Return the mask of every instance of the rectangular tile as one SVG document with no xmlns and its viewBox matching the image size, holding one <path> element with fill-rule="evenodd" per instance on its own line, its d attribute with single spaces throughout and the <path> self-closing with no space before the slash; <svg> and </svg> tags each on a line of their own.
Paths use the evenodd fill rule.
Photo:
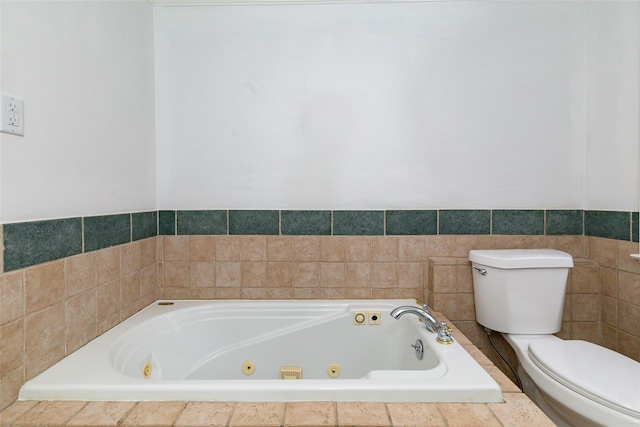
<svg viewBox="0 0 640 427">
<path fill-rule="evenodd" d="M 176 235 L 176 210 L 159 210 L 158 213 L 158 235 Z"/>
<path fill-rule="evenodd" d="M 492 210 L 492 234 L 497 235 L 544 235 L 544 210 Z"/>
<path fill-rule="evenodd" d="M 437 234 L 437 210 L 390 210 L 386 212 L 386 235 L 433 235 Z"/>
<path fill-rule="evenodd" d="M 234 235 L 279 235 L 280 228 L 279 225 L 279 211 L 271 210 L 231 210 L 229 213 L 229 234 Z"/>
<path fill-rule="evenodd" d="M 152 237 L 157 235 L 157 211 L 151 211 L 147 212 L 132 213 L 132 241 L 142 240 L 143 239 Z"/>
<path fill-rule="evenodd" d="M 582 210 L 545 210 L 546 234 L 549 235 L 583 235 L 584 225 Z"/>
<path fill-rule="evenodd" d="M 454 235 L 459 234 L 470 235 L 481 235 L 490 234 L 491 230 L 491 215 L 489 210 L 439 210 L 439 234 L 446 235 Z"/>
<path fill-rule="evenodd" d="M 333 211 L 333 235 L 361 235 L 368 236 L 384 234 L 384 211 Z"/>
<path fill-rule="evenodd" d="M 82 223 L 80 218 L 65 219 L 5 224 L 3 228 L 4 258 L 4 271 L 10 271 L 62 258 L 82 253 Z"/>
<path fill-rule="evenodd" d="M 608 211 L 585 211 L 585 235 L 590 236 L 629 241 L 631 237 L 631 225 L 630 212 Z"/>
<path fill-rule="evenodd" d="M 285 210 L 281 212 L 281 231 L 283 235 L 331 235 L 331 220 L 332 218 L 331 211 L 307 211 Z"/>
<path fill-rule="evenodd" d="M 179 210 L 177 213 L 177 235 L 227 235 L 227 210 Z"/>
<path fill-rule="evenodd" d="M 639 212 L 632 212 L 632 231 L 631 229 L 632 237 L 632 241 L 635 242 L 639 242 L 639 229 L 640 225 L 639 216 Z"/>
<path fill-rule="evenodd" d="M 110 215 L 86 217 L 83 219 L 84 223 L 84 232 L 85 252 L 101 249 L 129 242 L 131 241 L 131 214 L 117 214 L 115 215 Z"/>
</svg>

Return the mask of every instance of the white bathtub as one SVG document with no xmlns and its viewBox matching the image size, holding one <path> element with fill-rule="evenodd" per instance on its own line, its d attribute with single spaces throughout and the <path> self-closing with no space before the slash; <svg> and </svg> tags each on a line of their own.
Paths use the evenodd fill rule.
<svg viewBox="0 0 640 427">
<path fill-rule="evenodd" d="M 20 400 L 114 400 L 263 401 L 357 401 L 498 402 L 503 400 L 499 386 L 459 344 L 443 345 L 436 342 L 435 334 L 428 332 L 415 315 L 408 314 L 397 320 L 388 315 L 392 309 L 401 305 L 415 305 L 415 300 L 347 300 L 343 301 L 162 301 L 154 303 L 23 385 L 19 396 Z M 303 379 L 280 379 L 281 367 L 301 368 Z M 425 346 L 424 358 L 419 361 L 412 346 L 419 338 Z M 355 313 L 364 313 L 365 324 L 354 324 Z M 378 314 L 380 325 L 369 324 L 369 317 Z"/>
</svg>

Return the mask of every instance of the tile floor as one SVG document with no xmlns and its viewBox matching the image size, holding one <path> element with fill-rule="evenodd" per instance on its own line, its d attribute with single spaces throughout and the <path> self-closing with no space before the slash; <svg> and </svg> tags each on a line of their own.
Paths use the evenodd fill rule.
<svg viewBox="0 0 640 427">
<path fill-rule="evenodd" d="M 366 402 L 134 402 L 18 401 L 0 412 L 0 426 L 31 427 L 53 426 L 58 427 L 112 427 L 116 426 L 131 427 L 205 427 L 218 426 L 241 427 L 284 426 L 377 426 L 389 427 L 410 426 L 474 426 L 513 426 L 541 427 L 554 425 L 498 368 L 459 332 L 455 331 L 455 336 L 501 386 L 505 403 L 390 403 Z"/>
</svg>

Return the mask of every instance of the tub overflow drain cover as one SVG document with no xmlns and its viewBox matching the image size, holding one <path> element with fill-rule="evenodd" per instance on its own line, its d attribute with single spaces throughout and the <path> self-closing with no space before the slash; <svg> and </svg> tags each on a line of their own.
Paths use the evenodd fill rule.
<svg viewBox="0 0 640 427">
<path fill-rule="evenodd" d="M 147 363 L 149 362 L 145 363 L 142 369 L 142 373 L 144 378 L 146 379 L 150 377 L 152 372 L 152 367 L 151 363 Z"/>
</svg>

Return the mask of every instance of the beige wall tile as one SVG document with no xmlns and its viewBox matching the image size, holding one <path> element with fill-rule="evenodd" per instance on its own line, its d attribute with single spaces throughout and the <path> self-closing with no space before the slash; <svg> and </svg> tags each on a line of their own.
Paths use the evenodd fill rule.
<svg viewBox="0 0 640 427">
<path fill-rule="evenodd" d="M 0 409 L 6 407 L 12 403 L 17 399 L 19 390 L 25 380 L 24 372 L 26 371 L 21 367 L 0 378 L 2 385 L 0 388 Z M 5 413 L 3 412 L 0 416 L 1 416 Z"/>
<path fill-rule="evenodd" d="M 374 262 L 371 266 L 371 287 L 375 289 L 388 288 L 393 288 L 397 287 L 398 281 L 397 263 L 393 262 Z"/>
<path fill-rule="evenodd" d="M 640 305 L 640 275 L 623 271 L 620 271 L 618 275 L 618 299 L 637 305 Z"/>
<path fill-rule="evenodd" d="M 101 284 L 120 278 L 120 246 L 113 247 L 96 251 L 96 268 L 97 284 Z"/>
<path fill-rule="evenodd" d="M 163 236 L 163 252 L 164 250 L 163 259 L 165 261 L 189 261 L 189 236 Z"/>
<path fill-rule="evenodd" d="M 2 337 L 2 346 L 0 346 L 0 378 L 6 377 L 10 372 L 22 367 L 24 358 L 24 324 L 23 319 L 19 319 L 12 322 L 0 326 L 0 337 Z"/>
<path fill-rule="evenodd" d="M 168 288 L 189 288 L 189 262 L 165 262 L 163 267 L 164 271 L 164 286 Z"/>
<path fill-rule="evenodd" d="M 216 236 L 215 243 L 215 255 L 217 261 L 240 261 L 241 247 L 241 236 Z"/>
<path fill-rule="evenodd" d="M 372 259 L 372 254 L 371 237 L 347 236 L 345 239 L 345 259 L 349 262 L 370 262 Z"/>
<path fill-rule="evenodd" d="M 571 291 L 574 293 L 600 293 L 600 271 L 598 265 L 586 265 L 582 264 L 576 264 L 571 272 Z M 588 264 L 594 264 L 593 262 Z"/>
<path fill-rule="evenodd" d="M 189 256 L 190 261 L 215 261 L 215 236 L 189 236 Z"/>
<path fill-rule="evenodd" d="M 162 239 L 156 237 L 140 240 L 141 252 L 141 268 L 149 266 L 154 264 L 158 262 L 157 253 L 157 249 L 158 245 L 157 241 Z"/>
<path fill-rule="evenodd" d="M 135 302 L 138 302 L 140 298 L 140 276 L 139 272 L 136 272 L 123 277 L 120 282 L 121 296 L 121 301 L 123 306 L 127 306 Z"/>
<path fill-rule="evenodd" d="M 217 291 L 216 288 L 189 288 L 189 299 L 207 300 L 216 298 Z M 147 304 L 142 304 L 144 308 Z"/>
<path fill-rule="evenodd" d="M 618 331 L 616 327 L 612 327 L 605 324 L 601 324 L 601 334 L 602 338 L 601 345 L 614 351 L 618 351 Z"/>
<path fill-rule="evenodd" d="M 45 353 L 38 355 L 31 355 L 27 354 L 25 365 L 25 379 L 28 380 L 36 376 L 41 373 L 49 367 L 61 360 L 66 356 L 65 348 L 63 344 Z"/>
<path fill-rule="evenodd" d="M 292 259 L 295 261 L 319 261 L 320 257 L 320 236 L 292 236 L 292 252 L 293 250 Z"/>
<path fill-rule="evenodd" d="M 426 260 L 426 253 L 425 240 L 423 236 L 402 236 L 398 238 L 398 260 L 406 262 L 420 262 Z"/>
<path fill-rule="evenodd" d="M 597 344 L 600 344 L 601 340 L 601 328 L 599 322 L 572 322 L 571 331 L 571 339 L 584 340 Z"/>
<path fill-rule="evenodd" d="M 319 272 L 319 286 L 325 288 L 344 288 L 346 281 L 345 264 L 342 262 L 324 262 L 319 264 L 320 271 Z"/>
<path fill-rule="evenodd" d="M 614 241 L 618 243 L 617 244 L 618 253 L 617 254 L 617 268 L 620 270 L 631 272 L 636 274 L 640 274 L 640 262 L 636 259 L 630 257 L 630 254 L 638 253 L 638 243 L 634 242 L 624 241 Z"/>
<path fill-rule="evenodd" d="M 600 294 L 574 294 L 572 297 L 572 321 L 585 321 L 598 322 L 600 319 Z"/>
<path fill-rule="evenodd" d="M 25 270 L 25 291 L 26 313 L 32 313 L 46 307 L 63 300 L 65 293 L 65 285 L 64 260 L 53 262 L 33 267 Z"/>
<path fill-rule="evenodd" d="M 223 288 L 217 287 L 216 290 L 216 298 L 219 299 L 240 299 L 242 295 L 241 292 L 241 288 L 239 287 Z"/>
<path fill-rule="evenodd" d="M 142 297 L 146 296 L 150 296 L 154 299 L 157 298 L 158 278 L 158 271 L 156 263 L 140 269 L 140 291 Z"/>
<path fill-rule="evenodd" d="M 293 280 L 293 268 L 294 264 L 291 262 L 267 262 L 267 286 L 275 288 L 288 288 L 292 286 Z"/>
<path fill-rule="evenodd" d="M 437 235 L 439 236 L 430 236 L 424 236 L 425 250 L 425 255 L 428 257 L 433 257 L 448 256 L 450 253 L 449 247 L 450 243 L 449 236 Z"/>
<path fill-rule="evenodd" d="M 121 250 L 121 274 L 126 275 L 140 270 L 141 264 L 141 258 L 142 254 L 141 247 L 141 243 L 138 241 L 122 245 Z"/>
<path fill-rule="evenodd" d="M 631 335 L 626 333 L 620 332 L 618 336 L 618 350 L 623 354 L 639 362 L 640 362 L 640 337 Z"/>
<path fill-rule="evenodd" d="M 319 286 L 319 263 L 315 262 L 297 262 L 294 264 L 293 287 L 310 288 L 314 288 Z"/>
<path fill-rule="evenodd" d="M 617 281 L 618 271 L 614 269 L 604 267 L 600 267 L 601 289 L 602 294 L 608 296 L 612 297 L 617 298 Z"/>
<path fill-rule="evenodd" d="M 190 271 L 189 275 L 190 279 L 190 288 L 211 288 L 215 287 L 215 263 L 212 261 L 194 261 L 189 263 Z"/>
<path fill-rule="evenodd" d="M 371 276 L 371 263 L 347 263 L 345 267 L 345 276 L 346 284 L 347 288 L 370 288 Z"/>
<path fill-rule="evenodd" d="M 120 307 L 120 280 L 114 280 L 97 287 L 97 321 L 100 322 L 107 318 L 110 314 L 119 313 Z"/>
<path fill-rule="evenodd" d="M 455 293 L 457 289 L 457 265 L 432 265 L 432 274 L 430 282 L 430 286 L 432 286 L 433 291 L 437 293 Z"/>
<path fill-rule="evenodd" d="M 229 288 L 240 287 L 241 283 L 241 262 L 216 262 L 216 288 Z"/>
<path fill-rule="evenodd" d="M 243 261 L 241 264 L 241 287 L 267 287 L 267 262 L 259 262 Z"/>
<path fill-rule="evenodd" d="M 64 345 L 65 323 L 64 304 L 62 301 L 44 309 L 26 316 L 25 325 L 25 350 L 28 357 L 41 355 L 59 346 Z"/>
<path fill-rule="evenodd" d="M 617 299 L 605 296 L 601 296 L 601 320 L 603 323 L 613 327 L 617 327 Z"/>
<path fill-rule="evenodd" d="M 320 299 L 329 299 L 331 300 L 336 299 L 346 299 L 347 297 L 346 289 L 344 287 L 340 288 L 328 288 L 320 288 Z"/>
<path fill-rule="evenodd" d="M 96 269 L 96 255 L 94 251 L 89 253 L 83 254 L 71 257 L 65 259 L 65 275 L 66 297 L 80 293 L 89 289 L 95 288 L 97 282 Z"/>
<path fill-rule="evenodd" d="M 372 251 L 372 261 L 377 262 L 394 262 L 398 260 L 399 253 L 398 246 L 398 237 L 392 236 L 375 236 L 371 237 Z"/>
<path fill-rule="evenodd" d="M 292 260 L 292 238 L 289 236 L 267 236 L 267 261 L 275 261 L 288 262 Z"/>
<path fill-rule="evenodd" d="M 267 236 L 241 236 L 241 261 L 267 261 Z"/>
<path fill-rule="evenodd" d="M 65 300 L 65 306 L 66 338 L 68 340 L 76 336 L 90 328 L 93 328 L 93 335 L 95 334 L 96 320 L 97 316 L 96 291 L 92 289 L 81 294 L 76 295 Z"/>
<path fill-rule="evenodd" d="M 402 288 L 416 288 L 423 289 L 425 284 L 425 277 L 424 270 L 425 262 L 402 262 L 397 264 L 398 274 L 397 287 Z"/>
<path fill-rule="evenodd" d="M 617 241 L 615 240 L 596 237 L 589 237 L 589 258 L 595 260 L 602 266 L 612 268 L 617 268 Z"/>
<path fill-rule="evenodd" d="M 640 307 L 626 302 L 620 301 L 618 305 L 618 323 L 620 330 L 632 335 L 636 337 L 640 337 Z"/>
<path fill-rule="evenodd" d="M 567 252 L 574 257 L 588 258 L 589 252 L 588 237 L 584 236 L 558 236 L 556 249 Z"/>
<path fill-rule="evenodd" d="M 344 237 L 340 236 L 320 236 L 320 261 L 329 262 L 344 262 L 346 259 L 346 242 Z"/>
<path fill-rule="evenodd" d="M 24 283 L 23 281 L 24 271 L 20 270 L 10 273 L 0 274 L 0 325 L 10 322 L 23 316 L 24 314 Z"/>
</svg>

